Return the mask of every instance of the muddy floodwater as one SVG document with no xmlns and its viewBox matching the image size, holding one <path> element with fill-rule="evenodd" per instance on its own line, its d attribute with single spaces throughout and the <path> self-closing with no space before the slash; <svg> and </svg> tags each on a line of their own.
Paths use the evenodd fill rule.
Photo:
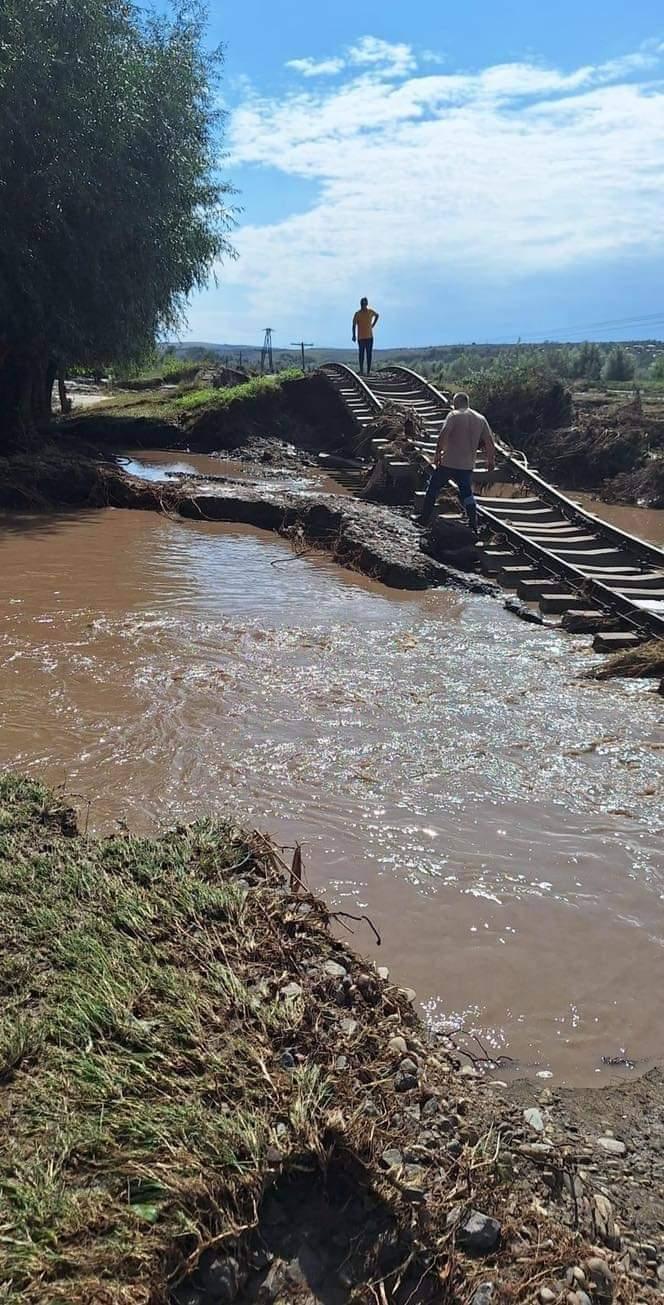
<svg viewBox="0 0 664 1305">
<path fill-rule="evenodd" d="M 662 774 L 664 767 L 664 701 L 644 682 L 597 685 L 577 678 L 593 660 L 587 641 L 522 624 L 494 600 L 446 590 L 402 595 L 338 568 L 320 554 L 296 558 L 284 540 L 241 527 L 174 521 L 154 514 L 108 510 L 60 517 L 0 517 L 0 763 L 66 786 L 91 829 L 151 831 L 202 813 L 228 814 L 274 835 L 286 846 L 302 840 L 309 881 L 337 908 L 370 915 L 384 938 L 379 950 L 364 925 L 357 926 L 355 946 L 417 992 L 426 1014 L 439 1027 L 464 1023 L 529 1072 L 579 1084 L 616 1074 L 601 1058 L 664 1059 L 664 860 L 662 854 Z"/>
</svg>

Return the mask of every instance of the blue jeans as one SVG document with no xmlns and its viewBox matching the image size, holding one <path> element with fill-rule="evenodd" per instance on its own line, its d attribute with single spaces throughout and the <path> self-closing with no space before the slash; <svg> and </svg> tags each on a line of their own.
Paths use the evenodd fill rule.
<svg viewBox="0 0 664 1305">
<path fill-rule="evenodd" d="M 359 349 L 359 366 L 361 374 L 364 368 L 364 363 L 365 357 L 367 365 L 366 369 L 368 375 L 371 371 L 373 348 L 373 339 L 361 339 L 358 341 Z"/>
<path fill-rule="evenodd" d="M 455 482 L 460 500 L 467 513 L 472 529 L 477 529 L 477 512 L 472 483 L 473 471 L 442 466 L 433 471 L 427 490 L 421 514 L 422 521 L 426 524 L 432 514 L 438 495 L 450 479 Z"/>
</svg>

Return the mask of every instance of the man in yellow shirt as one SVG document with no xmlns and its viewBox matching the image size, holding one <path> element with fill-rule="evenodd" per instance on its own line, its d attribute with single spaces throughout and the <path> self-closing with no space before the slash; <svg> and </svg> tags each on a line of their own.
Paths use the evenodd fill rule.
<svg viewBox="0 0 664 1305">
<path fill-rule="evenodd" d="M 367 298 L 362 298 L 360 308 L 354 315 L 352 333 L 353 342 L 359 342 L 359 365 L 360 375 L 364 375 L 364 363 L 366 358 L 366 374 L 369 375 L 371 371 L 373 350 L 373 330 L 379 320 L 379 314 L 369 306 Z"/>
</svg>

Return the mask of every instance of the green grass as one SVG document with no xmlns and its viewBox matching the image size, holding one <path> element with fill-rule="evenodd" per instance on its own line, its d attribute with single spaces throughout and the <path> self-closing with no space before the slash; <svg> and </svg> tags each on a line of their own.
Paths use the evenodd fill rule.
<svg viewBox="0 0 664 1305">
<path fill-rule="evenodd" d="M 285 382 L 302 378 L 302 371 L 291 369 L 274 375 L 253 378 L 245 384 L 232 387 L 194 389 L 183 386 L 179 394 L 174 395 L 172 391 L 152 390 L 118 394 L 96 408 L 95 415 L 105 414 L 130 417 L 154 417 L 162 421 L 169 421 L 186 424 L 189 417 L 194 421 L 205 412 L 229 413 L 239 411 L 242 405 L 256 403 L 276 396 Z"/>
<path fill-rule="evenodd" d="M 105 1302 L 162 1300 L 166 1273 L 205 1239 L 233 1226 L 239 1209 L 261 1190 L 267 1145 L 274 1141 L 277 1120 L 290 1121 L 286 1149 L 314 1145 L 328 1093 L 326 1073 L 315 1063 L 293 1077 L 279 1070 L 280 1049 L 302 1023 L 302 1003 L 283 1003 L 278 994 L 286 965 L 277 918 L 287 900 L 261 888 L 263 874 L 243 837 L 231 825 L 204 823 L 157 840 L 118 837 L 98 842 L 66 834 L 67 820 L 58 801 L 42 786 L 5 775 L 0 780 L 0 1197 L 0 1301 L 88 1302 L 104 1282 Z M 238 869 L 259 881 L 251 891 L 237 881 Z"/>
</svg>

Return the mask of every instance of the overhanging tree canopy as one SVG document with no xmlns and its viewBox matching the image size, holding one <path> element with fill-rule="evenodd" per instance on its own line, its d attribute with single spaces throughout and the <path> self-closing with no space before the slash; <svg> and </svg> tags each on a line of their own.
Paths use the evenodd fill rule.
<svg viewBox="0 0 664 1305">
<path fill-rule="evenodd" d="M 226 202 L 230 188 L 217 176 L 220 123 L 214 100 L 220 54 L 203 51 L 204 11 L 186 0 L 176 6 L 169 21 L 145 14 L 130 0 L 2 0 L 0 15 L 0 428 L 28 429 L 50 409 L 50 384 L 54 367 L 82 363 L 97 365 L 139 357 L 160 331 L 177 326 L 188 294 L 204 283 L 214 260 L 232 252 L 226 237 L 233 218 Z"/>
</svg>

